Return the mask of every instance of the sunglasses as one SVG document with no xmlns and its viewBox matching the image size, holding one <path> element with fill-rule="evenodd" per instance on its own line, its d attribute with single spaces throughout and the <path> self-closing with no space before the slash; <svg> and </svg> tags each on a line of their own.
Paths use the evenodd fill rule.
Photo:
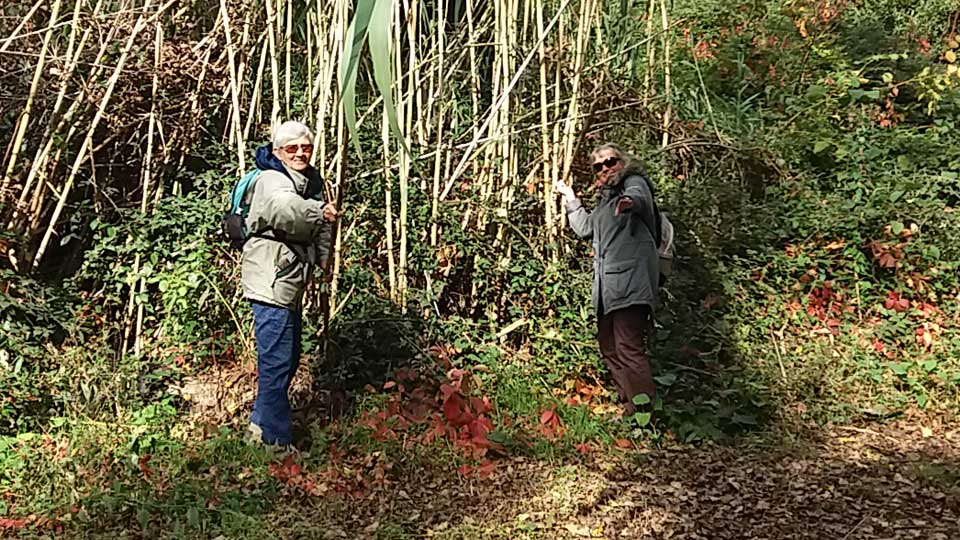
<svg viewBox="0 0 960 540">
<path fill-rule="evenodd" d="M 309 154 L 313 152 L 314 146 L 313 144 L 290 144 L 282 147 L 285 152 L 289 154 L 296 154 L 298 148 L 304 152 L 302 153 Z"/>
<path fill-rule="evenodd" d="M 593 172 L 599 172 L 605 168 L 611 168 L 618 163 L 621 159 L 617 157 L 613 156 L 608 158 L 601 162 L 596 162 L 592 164 Z"/>
</svg>

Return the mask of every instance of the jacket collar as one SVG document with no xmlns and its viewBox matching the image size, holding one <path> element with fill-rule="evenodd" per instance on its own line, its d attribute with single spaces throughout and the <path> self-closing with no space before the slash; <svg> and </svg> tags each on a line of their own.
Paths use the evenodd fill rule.
<svg viewBox="0 0 960 540">
<path fill-rule="evenodd" d="M 285 166 L 283 162 L 273 153 L 271 144 L 267 144 L 257 149 L 255 155 L 255 162 L 258 169 L 262 171 L 271 170 L 279 172 L 283 174 L 299 185 L 298 178 L 300 176 L 304 177 L 307 190 L 306 196 L 313 196 L 315 191 L 319 189 L 321 181 L 319 173 L 314 166 L 309 166 L 302 172 L 292 170 Z"/>
</svg>

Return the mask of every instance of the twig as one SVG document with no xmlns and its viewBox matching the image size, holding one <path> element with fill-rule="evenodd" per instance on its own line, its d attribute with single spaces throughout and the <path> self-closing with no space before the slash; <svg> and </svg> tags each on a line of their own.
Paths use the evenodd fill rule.
<svg viewBox="0 0 960 540">
<path fill-rule="evenodd" d="M 842 540 L 847 540 L 853 532 L 855 532 L 864 522 L 869 516 L 870 518 L 870 514 L 867 514 L 862 517 L 854 527 L 844 536 Z"/>
<path fill-rule="evenodd" d="M 848 431 L 852 431 L 864 434 L 867 434 L 883 438 L 898 445 L 902 442 L 894 438 L 877 432 L 869 429 L 855 427 L 853 426 L 837 426 L 837 429 Z"/>
</svg>

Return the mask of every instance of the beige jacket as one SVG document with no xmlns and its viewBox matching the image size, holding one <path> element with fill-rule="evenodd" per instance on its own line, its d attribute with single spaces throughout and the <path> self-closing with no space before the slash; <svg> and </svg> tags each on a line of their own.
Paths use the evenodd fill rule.
<svg viewBox="0 0 960 540">
<path fill-rule="evenodd" d="M 332 227 L 323 217 L 324 201 L 301 196 L 308 188 L 309 181 L 307 177 L 287 167 L 290 178 L 275 170 L 265 170 L 259 176 L 251 192 L 250 210 L 247 219 L 247 229 L 251 235 L 244 245 L 242 256 L 242 285 L 247 299 L 297 311 L 301 311 L 303 294 L 315 265 L 324 263 L 328 254 L 329 239 Z M 321 186 L 310 186 L 314 192 L 320 192 Z"/>
</svg>

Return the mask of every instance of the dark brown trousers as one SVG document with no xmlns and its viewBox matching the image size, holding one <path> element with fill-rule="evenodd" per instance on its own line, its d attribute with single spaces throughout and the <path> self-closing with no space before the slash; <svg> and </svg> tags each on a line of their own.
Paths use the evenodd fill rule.
<svg viewBox="0 0 960 540">
<path fill-rule="evenodd" d="M 653 330 L 652 310 L 647 306 L 632 306 L 604 314 L 598 318 L 598 337 L 601 353 L 616 385 L 625 414 L 632 414 L 637 410 L 632 398 L 639 394 L 647 394 L 652 402 L 655 396 L 655 387 L 648 357 L 649 340 Z"/>
</svg>

